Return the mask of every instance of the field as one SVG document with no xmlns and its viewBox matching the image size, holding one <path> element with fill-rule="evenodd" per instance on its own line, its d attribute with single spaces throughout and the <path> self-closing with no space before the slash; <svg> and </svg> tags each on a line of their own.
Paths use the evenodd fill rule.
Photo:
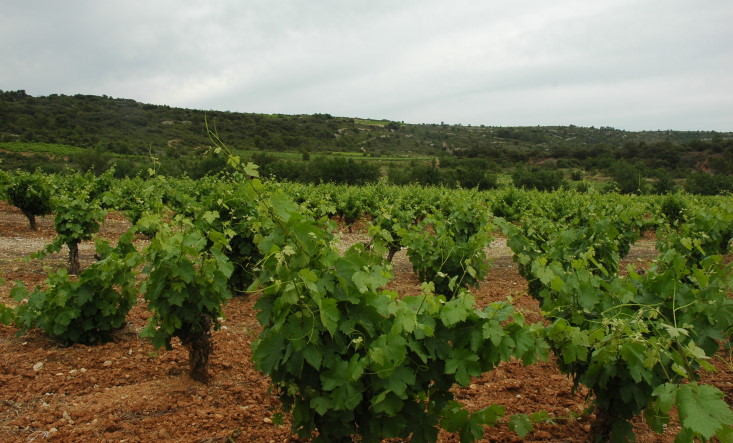
<svg viewBox="0 0 733 443">
<path fill-rule="evenodd" d="M 77 155 L 86 152 L 85 149 L 73 146 L 59 144 L 45 143 L 34 143 L 12 142 L 0 142 L 0 149 L 7 150 L 13 152 L 18 152 L 23 153 L 27 152 L 38 153 L 43 153 L 61 156 Z"/>
<path fill-rule="evenodd" d="M 15 327 L 0 327 L 0 441 L 173 441 L 212 442 L 239 441 L 276 442 L 299 441 L 291 436 L 287 414 L 281 427 L 273 423 L 279 406 L 277 396 L 269 390 L 269 378 L 253 368 L 250 345 L 261 331 L 254 308 L 255 296 L 233 298 L 226 306 L 223 327 L 212 335 L 215 348 L 211 363 L 212 381 L 207 385 L 192 381 L 187 374 L 187 353 L 176 341 L 171 351 L 155 351 L 150 342 L 137 336 L 149 315 L 141 298 L 129 314 L 125 328 L 115 333 L 113 341 L 102 345 L 62 347 L 36 329 L 18 338 Z M 590 404 L 583 387 L 573 391 L 572 383 L 550 360 L 525 367 L 518 361 L 505 362 L 496 369 L 472 380 L 466 388 L 455 389 L 456 397 L 472 411 L 495 403 L 505 406 L 507 415 L 545 410 L 554 422 L 535 425 L 534 431 L 522 439 L 508 429 L 506 421 L 486 431 L 485 441 L 588 441 L 591 417 L 582 415 Z M 12 305 L 9 294 L 13 281 L 23 281 L 29 286 L 43 283 L 47 269 L 65 266 L 65 255 L 51 255 L 44 260 L 25 261 L 27 255 L 42 248 L 55 236 L 51 218 L 40 219 L 38 232 L 31 232 L 21 211 L 2 203 L 0 207 L 0 275 L 8 281 L 0 290 L 0 301 Z M 479 306 L 511 296 L 517 308 L 531 321 L 543 321 L 536 301 L 527 295 L 527 283 L 520 275 L 504 239 L 498 237 L 488 250 L 494 264 L 474 295 Z M 395 278 L 388 286 L 402 294 L 418 294 L 421 287 L 403 250 L 394 257 Z M 713 362 L 718 371 L 704 378 L 726 394 L 729 405 L 733 394 L 733 357 L 721 352 Z M 644 267 L 655 254 L 653 234 L 638 240 L 624 262 Z M 653 434 L 641 418 L 633 421 L 639 442 L 671 442 L 679 428 L 673 421 L 664 435 Z M 99 236 L 114 240 L 130 226 L 120 213 L 108 214 Z M 342 229 L 339 236 L 344 246 L 365 240 L 362 222 L 350 233 Z M 94 261 L 92 244 L 84 243 L 81 248 L 82 267 Z M 440 442 L 458 441 L 458 436 L 441 431 Z M 141 248 L 147 241 L 139 236 L 135 243 Z"/>
</svg>

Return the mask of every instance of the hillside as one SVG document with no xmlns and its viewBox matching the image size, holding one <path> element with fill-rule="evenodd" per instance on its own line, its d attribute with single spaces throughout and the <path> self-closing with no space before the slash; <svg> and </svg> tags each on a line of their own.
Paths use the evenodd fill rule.
<svg viewBox="0 0 733 443">
<path fill-rule="evenodd" d="M 406 124 L 399 122 L 333 116 L 326 114 L 302 115 L 274 115 L 186 109 L 140 103 L 133 100 L 87 95 L 33 97 L 22 91 L 0 91 L 0 155 L 5 169 L 43 164 L 48 167 L 48 152 L 18 153 L 18 146 L 8 150 L 8 142 L 56 144 L 85 149 L 87 154 L 79 153 L 63 158 L 66 162 L 80 158 L 81 168 L 110 163 L 114 155 L 119 166 L 133 170 L 152 157 L 168 160 L 169 173 L 174 174 L 197 167 L 210 143 L 206 130 L 206 121 L 231 148 L 242 153 L 262 152 L 280 156 L 287 152 L 307 155 L 339 152 L 370 159 L 395 158 L 441 158 L 450 162 L 451 158 L 485 158 L 494 167 L 513 167 L 520 164 L 607 171 L 619 160 L 653 169 L 664 169 L 681 177 L 694 170 L 726 174 L 733 174 L 733 134 L 710 131 L 653 131 L 631 132 L 608 127 L 590 128 L 572 126 L 544 127 L 504 127 L 433 124 Z"/>
</svg>

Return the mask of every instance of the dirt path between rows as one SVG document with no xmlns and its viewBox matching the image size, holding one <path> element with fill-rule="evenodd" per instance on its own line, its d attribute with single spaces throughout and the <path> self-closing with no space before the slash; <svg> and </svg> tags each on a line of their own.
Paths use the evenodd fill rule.
<svg viewBox="0 0 733 443">
<path fill-rule="evenodd" d="M 269 379 L 253 368 L 250 345 L 260 331 L 253 307 L 254 297 L 232 299 L 225 308 L 226 317 L 222 329 L 213 335 L 215 350 L 211 363 L 212 383 L 205 385 L 191 381 L 186 374 L 188 354 L 177 344 L 172 351 L 155 351 L 151 345 L 137 336 L 149 316 L 141 299 L 129 314 L 127 325 L 116 334 L 113 341 L 103 345 L 62 347 L 35 329 L 18 338 L 13 327 L 0 327 L 0 441 L 16 442 L 39 441 L 83 441 L 278 442 L 299 441 L 291 436 L 286 418 L 285 426 L 276 426 L 271 419 L 278 410 L 278 399 L 268 391 Z M 456 389 L 457 398 L 473 410 L 493 404 L 503 405 L 508 415 L 546 410 L 555 420 L 537 427 L 524 441 L 583 442 L 589 439 L 590 420 L 583 413 L 590 403 L 583 388 L 573 390 L 572 382 L 550 361 L 525 367 L 519 362 L 505 363 L 495 370 L 475 379 L 465 388 Z M 30 286 L 42 283 L 47 270 L 66 265 L 64 253 L 50 256 L 43 260 L 24 261 L 27 255 L 44 247 L 54 236 L 51 219 L 40 219 L 38 232 L 29 231 L 27 222 L 20 212 L 0 203 L 0 275 L 8 281 L 0 290 L 0 301 L 9 303 L 9 290 L 16 279 Z M 543 320 L 536 302 L 526 295 L 527 284 L 519 274 L 504 240 L 496 239 L 489 250 L 494 263 L 488 275 L 474 295 L 480 305 L 511 296 L 516 306 L 531 322 Z M 419 293 L 419 284 L 402 250 L 395 258 L 395 280 L 388 285 L 402 294 Z M 733 396 L 733 359 L 722 355 L 716 364 L 720 371 L 706 380 Z M 676 428 L 673 424 L 663 436 L 652 433 L 640 419 L 636 421 L 636 431 L 640 442 L 672 442 Z M 99 236 L 112 239 L 128 228 L 124 218 L 114 213 L 108 217 Z M 487 431 L 486 441 L 509 442 L 521 441 L 504 423 Z M 653 240 L 646 239 L 633 248 L 629 262 L 646 262 L 653 256 Z M 92 243 L 82 245 L 82 267 L 94 260 Z M 366 239 L 363 233 L 341 233 L 341 240 L 347 244 Z M 459 437 L 441 432 L 439 442 L 455 442 Z"/>
</svg>

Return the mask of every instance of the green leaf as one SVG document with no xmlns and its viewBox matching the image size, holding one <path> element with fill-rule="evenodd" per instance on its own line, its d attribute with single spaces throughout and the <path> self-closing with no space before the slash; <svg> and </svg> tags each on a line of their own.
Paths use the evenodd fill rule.
<svg viewBox="0 0 733 443">
<path fill-rule="evenodd" d="M 648 371 L 644 366 L 646 348 L 642 343 L 627 341 L 622 345 L 621 352 L 621 356 L 626 362 L 630 374 L 636 383 L 640 383 Z"/>
<path fill-rule="evenodd" d="M 13 309 L 9 308 L 0 302 L 0 324 L 6 325 L 10 325 L 14 320 L 15 316 L 14 315 Z"/>
<path fill-rule="evenodd" d="M 320 396 L 311 399 L 310 404 L 311 408 L 315 410 L 318 414 L 322 416 L 327 413 L 329 409 L 331 409 L 333 405 L 333 401 L 327 397 Z"/>
<path fill-rule="evenodd" d="M 466 319 L 469 313 L 469 311 L 463 303 L 460 303 L 458 299 L 454 299 L 444 305 L 440 312 L 440 318 L 444 325 L 450 327 Z"/>
<path fill-rule="evenodd" d="M 679 385 L 672 383 L 666 383 L 659 386 L 652 392 L 652 396 L 656 398 L 656 403 L 659 410 L 663 413 L 667 413 L 671 410 L 674 405 L 675 400 L 677 393 Z"/>
<path fill-rule="evenodd" d="M 209 224 L 213 224 L 213 222 L 219 218 L 219 214 L 218 211 L 207 211 L 203 214 L 202 218 Z"/>
<path fill-rule="evenodd" d="M 405 339 L 400 335 L 385 334 L 377 338 L 372 344 L 368 352 L 370 360 L 376 365 L 374 369 L 382 371 L 379 375 L 386 378 L 392 374 L 386 369 L 396 369 L 404 360 L 407 354 L 406 343 Z"/>
<path fill-rule="evenodd" d="M 482 327 L 483 339 L 490 339 L 494 346 L 498 346 L 501 342 L 504 336 L 505 336 L 505 332 L 498 321 L 491 320 L 484 323 Z"/>
<path fill-rule="evenodd" d="M 709 385 L 688 384 L 680 385 L 677 391 L 677 403 L 681 422 L 683 426 L 706 439 L 710 439 L 725 426 L 733 425 L 733 412 L 728 404 L 723 400 L 724 394 L 716 388 Z"/>
<path fill-rule="evenodd" d="M 244 169 L 244 173 L 249 176 L 252 177 L 259 177 L 259 172 L 258 170 L 259 166 L 251 162 L 249 162 L 245 165 Z"/>
<path fill-rule="evenodd" d="M 308 344 L 303 350 L 303 355 L 306 361 L 316 370 L 320 370 L 322 361 L 322 357 L 319 351 L 315 348 L 313 344 Z"/>
<path fill-rule="evenodd" d="M 470 382 L 470 378 L 480 374 L 480 367 L 478 355 L 466 349 L 452 349 L 450 353 L 450 358 L 446 360 L 445 371 L 446 374 L 455 374 L 456 380 L 459 384 L 465 386 Z"/>
<path fill-rule="evenodd" d="M 338 328 L 338 322 L 340 318 L 337 301 L 333 299 L 321 299 L 319 302 L 319 312 L 321 321 L 324 326 L 333 337 L 336 333 Z"/>
<path fill-rule="evenodd" d="M 362 393 L 364 390 L 360 383 L 347 383 L 336 388 L 332 393 L 332 397 L 335 409 L 348 410 L 352 410 L 357 407 L 363 398 Z"/>
<path fill-rule="evenodd" d="M 456 432 L 462 428 L 467 424 L 469 417 L 469 412 L 458 402 L 452 400 L 444 410 L 440 424 L 442 428 L 449 432 Z"/>
<path fill-rule="evenodd" d="M 266 373 L 271 373 L 274 369 L 280 365 L 285 347 L 281 336 L 275 334 L 271 334 L 262 339 L 257 341 L 253 346 L 253 358 L 256 368 Z"/>
<path fill-rule="evenodd" d="M 509 429 L 517 433 L 520 438 L 523 438 L 527 435 L 533 430 L 533 426 L 532 422 L 527 414 L 521 413 L 519 414 L 515 414 L 510 417 L 509 424 Z"/>
<path fill-rule="evenodd" d="M 372 399 L 372 406 L 375 412 L 387 414 L 388 416 L 392 416 L 400 412 L 404 403 L 402 399 L 401 399 L 392 392 L 384 391 Z"/>
<path fill-rule="evenodd" d="M 716 436 L 720 441 L 722 443 L 733 443 L 733 426 L 726 425 L 721 428 L 716 434 Z"/>
<path fill-rule="evenodd" d="M 405 398 L 407 387 L 414 385 L 416 380 L 415 373 L 409 367 L 403 366 L 396 369 L 389 378 L 385 380 L 388 388 L 400 398 Z"/>
</svg>

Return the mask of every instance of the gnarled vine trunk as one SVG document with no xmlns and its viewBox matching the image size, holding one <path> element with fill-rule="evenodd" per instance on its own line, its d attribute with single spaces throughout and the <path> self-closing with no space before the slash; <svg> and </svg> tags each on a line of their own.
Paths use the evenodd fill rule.
<svg viewBox="0 0 733 443">
<path fill-rule="evenodd" d="M 30 226 L 31 231 L 37 231 L 37 224 L 35 214 L 29 211 L 23 211 L 23 213 L 27 218 L 29 222 Z"/>
<path fill-rule="evenodd" d="M 74 275 L 78 275 L 80 272 L 80 267 L 79 252 L 78 243 L 74 242 L 67 245 L 69 248 L 69 266 L 68 273 Z"/>
<path fill-rule="evenodd" d="M 209 357 L 213 350 L 213 344 L 211 341 L 211 332 L 212 322 L 209 316 L 205 315 L 201 317 L 199 322 L 200 328 L 195 329 L 188 325 L 181 330 L 179 334 L 182 343 L 186 348 L 189 354 L 189 373 L 192 379 L 199 382 L 207 383 L 209 379 L 208 368 Z"/>
</svg>

